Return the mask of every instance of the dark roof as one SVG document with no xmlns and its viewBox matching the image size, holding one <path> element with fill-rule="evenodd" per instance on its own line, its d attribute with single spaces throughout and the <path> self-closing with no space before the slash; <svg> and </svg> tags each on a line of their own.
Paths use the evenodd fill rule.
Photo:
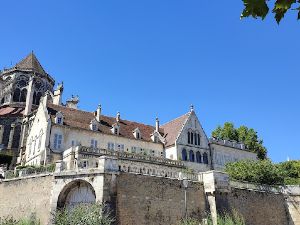
<svg viewBox="0 0 300 225">
<path fill-rule="evenodd" d="M 7 106 L 4 106 L 0 107 L 0 117 L 22 117 L 24 114 L 24 107 L 15 107 Z"/>
<path fill-rule="evenodd" d="M 166 147 L 174 145 L 177 138 L 180 132 L 187 120 L 190 114 L 191 113 L 187 113 L 161 126 L 164 132 L 164 137 L 166 140 Z"/>
<path fill-rule="evenodd" d="M 90 130 L 90 123 L 95 117 L 94 113 L 70 108 L 63 106 L 48 103 L 47 108 L 53 122 L 55 117 L 56 113 L 60 111 L 64 117 L 63 121 L 65 126 L 68 126 L 81 129 Z M 154 126 L 147 125 L 140 123 L 121 119 L 119 123 L 120 125 L 120 136 L 123 137 L 134 139 L 133 131 L 138 127 L 141 133 L 142 140 L 151 142 L 151 134 L 154 132 L 155 128 Z M 116 123 L 116 118 L 103 115 L 101 115 L 101 121 L 99 131 L 106 134 L 112 134 L 111 129 L 112 125 Z"/>
<path fill-rule="evenodd" d="M 17 63 L 15 67 L 18 69 L 25 70 L 31 70 L 40 74 L 46 75 L 47 74 L 36 57 L 32 51 L 30 54 L 18 63 Z"/>
</svg>

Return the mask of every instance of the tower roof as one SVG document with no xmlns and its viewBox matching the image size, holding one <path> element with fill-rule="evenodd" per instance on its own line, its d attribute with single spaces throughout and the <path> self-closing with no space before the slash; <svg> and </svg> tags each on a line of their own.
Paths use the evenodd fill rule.
<svg viewBox="0 0 300 225">
<path fill-rule="evenodd" d="M 46 75 L 47 74 L 36 57 L 32 51 L 31 53 L 18 63 L 17 63 L 15 67 L 18 69 L 31 70 L 40 74 Z"/>
</svg>

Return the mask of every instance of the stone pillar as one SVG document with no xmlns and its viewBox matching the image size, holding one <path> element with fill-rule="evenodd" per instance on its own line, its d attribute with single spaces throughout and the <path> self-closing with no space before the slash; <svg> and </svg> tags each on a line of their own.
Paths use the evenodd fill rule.
<svg viewBox="0 0 300 225">
<path fill-rule="evenodd" d="M 26 100 L 26 105 L 24 113 L 25 116 L 29 114 L 30 113 L 31 113 L 32 108 L 33 96 L 34 92 L 33 81 L 34 80 L 33 77 L 31 77 L 29 82 L 27 95 Z"/>
<path fill-rule="evenodd" d="M 0 144 L 2 144 L 3 140 L 4 128 L 5 126 L 4 125 L 0 125 Z"/>
<path fill-rule="evenodd" d="M 11 128 L 9 138 L 8 147 L 6 148 L 11 149 L 12 149 L 12 145 L 14 140 L 13 141 L 14 137 L 15 129 L 16 125 L 15 124 L 11 124 Z"/>
</svg>

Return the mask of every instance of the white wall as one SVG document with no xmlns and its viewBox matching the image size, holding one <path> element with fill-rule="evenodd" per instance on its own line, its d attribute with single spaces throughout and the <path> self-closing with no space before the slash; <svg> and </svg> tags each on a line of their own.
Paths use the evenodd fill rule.
<svg viewBox="0 0 300 225">
<path fill-rule="evenodd" d="M 97 141 L 97 148 L 106 149 L 108 148 L 108 143 L 114 143 L 115 147 L 115 150 L 118 150 L 117 145 L 118 144 L 124 145 L 124 151 L 131 152 L 132 147 L 142 148 L 142 149 L 146 150 L 147 154 L 150 155 L 153 153 L 148 151 L 155 150 L 154 156 L 161 157 L 161 152 L 163 155 L 163 144 L 160 143 L 148 142 L 141 140 L 130 139 L 115 135 L 110 135 L 101 133 L 97 131 L 96 132 L 92 131 L 68 127 L 54 124 L 51 129 L 50 148 L 54 151 L 58 152 L 62 152 L 66 149 L 72 147 L 72 141 L 79 143 L 83 146 L 87 146 L 87 147 L 91 146 L 91 140 L 93 139 Z M 61 134 L 63 137 L 62 146 L 60 150 L 54 150 L 54 138 L 55 134 Z"/>
<path fill-rule="evenodd" d="M 213 168 L 216 170 L 224 170 L 225 166 L 226 163 L 239 161 L 240 160 L 248 159 L 257 160 L 257 155 L 254 153 L 248 151 L 221 145 L 215 144 L 210 144 L 211 148 L 213 157 Z"/>
<path fill-rule="evenodd" d="M 40 165 L 44 160 L 45 156 L 45 152 L 47 145 L 47 139 L 49 130 L 48 127 L 50 126 L 48 118 L 48 115 L 44 108 L 43 104 L 40 104 L 40 105 L 36 114 L 27 138 L 26 147 L 26 165 Z"/>
</svg>

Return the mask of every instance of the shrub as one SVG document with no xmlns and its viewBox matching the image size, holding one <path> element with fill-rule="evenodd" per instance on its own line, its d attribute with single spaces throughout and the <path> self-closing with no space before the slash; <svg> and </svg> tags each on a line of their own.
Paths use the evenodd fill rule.
<svg viewBox="0 0 300 225">
<path fill-rule="evenodd" d="M 110 212 L 104 208 L 101 204 L 97 203 L 93 204 L 80 204 L 74 207 L 69 209 L 65 208 L 61 210 L 58 210 L 54 216 L 53 223 L 56 225 L 75 225 L 73 224 L 80 225 L 111 225 L 114 221 L 113 217 L 112 217 Z"/>
<path fill-rule="evenodd" d="M 226 168 L 225 171 L 229 174 L 230 178 L 234 180 L 243 181 L 261 184 L 275 185 L 284 184 L 284 174 L 281 167 L 278 165 L 274 164 L 269 160 L 256 161 L 252 160 L 242 160 L 244 161 L 240 161 L 226 164 Z"/>
</svg>

